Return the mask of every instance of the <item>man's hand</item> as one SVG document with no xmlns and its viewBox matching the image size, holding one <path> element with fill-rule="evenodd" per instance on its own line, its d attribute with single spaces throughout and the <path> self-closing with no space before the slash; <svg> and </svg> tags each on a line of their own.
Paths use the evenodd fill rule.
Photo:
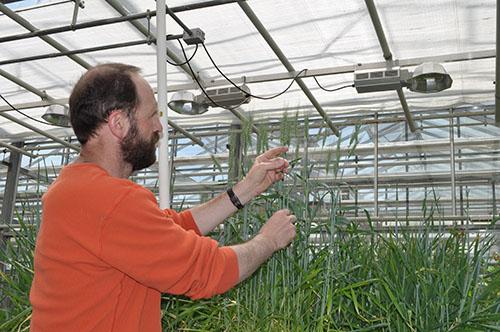
<svg viewBox="0 0 500 332">
<path fill-rule="evenodd" d="M 231 246 L 238 258 L 238 265 L 240 276 L 239 280 L 240 282 L 248 277 L 275 252 L 286 247 L 296 237 L 296 229 L 294 224 L 296 217 L 290 214 L 289 210 L 284 209 L 276 212 L 273 215 L 262 227 L 257 235 L 249 241 L 239 245 Z"/>
<path fill-rule="evenodd" d="M 265 191 L 274 183 L 284 178 L 285 175 L 288 171 L 289 162 L 279 155 L 288 151 L 288 147 L 281 146 L 271 149 L 258 156 L 247 175 L 234 189 L 238 197 L 243 197 L 245 202 L 243 204 Z"/>
<path fill-rule="evenodd" d="M 259 232 L 258 236 L 262 236 L 266 238 L 273 246 L 273 252 L 284 248 L 295 238 L 296 234 L 296 228 L 294 224 L 296 217 L 290 213 L 290 211 L 286 209 L 282 209 L 274 213 L 272 217 L 263 225 Z"/>
</svg>

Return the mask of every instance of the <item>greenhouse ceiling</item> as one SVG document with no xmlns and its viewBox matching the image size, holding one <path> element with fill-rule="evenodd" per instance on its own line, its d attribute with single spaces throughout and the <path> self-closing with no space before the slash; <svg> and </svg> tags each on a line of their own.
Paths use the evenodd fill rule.
<svg viewBox="0 0 500 332">
<path fill-rule="evenodd" d="M 468 106 L 493 110 L 495 102 L 496 4 L 495 0 L 423 0 L 419 1 L 369 0 L 330 1 L 324 0 L 171 1 L 166 4 L 185 26 L 191 29 L 200 28 L 205 34 L 204 46 L 185 45 L 186 58 L 177 39 L 169 40 L 167 55 L 171 63 L 183 63 L 192 55 L 191 69 L 186 65 L 167 65 L 168 99 L 177 91 L 201 92 L 193 77 L 197 77 L 204 88 L 230 86 L 208 57 L 209 53 L 219 70 L 238 84 L 247 84 L 253 95 L 266 97 L 278 94 L 288 87 L 294 77 L 299 77 L 286 93 L 271 99 L 253 99 L 231 111 L 221 108 L 212 108 L 201 116 L 187 116 L 168 111 L 170 123 L 188 129 L 195 125 L 229 124 L 238 120 L 237 115 L 258 120 L 270 117 L 280 118 L 284 111 L 322 116 L 334 131 L 343 124 L 337 117 L 348 114 L 401 113 L 407 103 L 406 118 L 411 123 L 414 112 L 423 110 L 444 109 Z M 122 62 L 138 66 L 153 88 L 157 88 L 157 73 L 155 36 L 156 22 L 156 3 L 152 0 L 88 0 L 84 1 L 27 0 L 23 1 L 0 1 L 0 95 L 26 115 L 14 111 L 4 100 L 0 100 L 0 137 L 3 142 L 25 139 L 45 132 L 58 137 L 71 136 L 71 129 L 63 129 L 39 123 L 24 115 L 40 120 L 49 104 L 66 103 L 74 83 L 87 68 L 103 62 Z M 452 87 L 439 93 L 427 94 L 412 92 L 405 88 L 398 93 L 394 90 L 359 94 L 353 86 L 354 71 L 372 71 L 377 69 L 398 68 L 413 71 L 419 64 L 430 61 L 442 64 L 453 80 Z M 184 30 L 170 15 L 167 19 L 167 35 L 180 35 Z M 135 15 L 140 19 L 94 26 L 91 22 Z M 39 29 L 42 33 L 27 35 Z"/>
</svg>

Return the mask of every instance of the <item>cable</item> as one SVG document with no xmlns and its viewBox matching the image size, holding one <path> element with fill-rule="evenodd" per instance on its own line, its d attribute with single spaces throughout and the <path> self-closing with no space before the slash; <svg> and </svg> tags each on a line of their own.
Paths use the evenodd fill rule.
<svg viewBox="0 0 500 332">
<path fill-rule="evenodd" d="M 355 87 L 355 85 L 353 84 L 343 86 L 333 89 L 327 89 L 322 86 L 318 81 L 315 76 L 312 76 L 317 84 L 319 88 L 320 88 L 325 91 L 329 92 L 333 92 L 346 88 L 351 87 Z"/>
<path fill-rule="evenodd" d="M 294 82 L 301 74 L 307 70 L 308 69 L 304 69 L 299 72 L 292 80 L 287 88 L 283 91 L 273 96 L 269 96 L 265 97 L 253 95 L 249 93 L 249 92 L 242 89 L 227 77 L 220 69 L 216 64 L 212 58 L 203 42 L 202 45 L 209 58 L 214 66 L 223 77 L 228 81 L 235 87 L 247 95 L 257 99 L 266 100 L 272 99 L 277 97 L 283 94 L 288 91 Z"/>
<path fill-rule="evenodd" d="M 238 107 L 242 105 L 246 100 L 238 105 L 234 106 L 234 108 L 228 107 L 227 107 L 220 105 L 211 98 L 205 90 L 199 81 L 191 66 L 189 61 L 187 61 L 186 61 L 189 68 L 192 74 L 192 76 L 204 94 L 212 103 L 218 107 L 220 107 L 229 110 L 234 110 Z M 184 57 L 187 60 L 187 56 L 185 52 L 185 50 L 181 42 L 179 41 Z M 245 93 L 247 93 L 246 90 Z"/>
<path fill-rule="evenodd" d="M 166 62 L 174 66 L 182 66 L 188 63 L 192 60 L 196 53 L 198 49 L 198 44 L 196 44 L 196 48 L 195 48 L 194 52 L 190 58 L 184 62 L 179 64 L 171 62 L 167 59 Z M 179 43 L 181 42 L 178 39 Z"/>
<path fill-rule="evenodd" d="M 37 119 L 30 116 L 19 110 L 15 107 L 9 102 L 0 94 L 0 98 L 9 106 L 13 109 L 12 110 L 16 111 L 26 117 L 34 121 L 44 124 L 52 126 L 62 127 L 65 128 L 69 128 L 69 126 L 64 126 L 58 125 L 48 122 Z"/>
</svg>

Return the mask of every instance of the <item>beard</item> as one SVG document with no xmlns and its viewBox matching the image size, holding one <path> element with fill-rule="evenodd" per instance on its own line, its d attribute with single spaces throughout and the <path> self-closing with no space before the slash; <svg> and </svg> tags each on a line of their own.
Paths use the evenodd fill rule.
<svg viewBox="0 0 500 332">
<path fill-rule="evenodd" d="M 158 132 L 154 132 L 149 141 L 144 139 L 140 134 L 135 120 L 132 120 L 131 126 L 129 131 L 123 140 L 120 144 L 123 160 L 131 165 L 133 172 L 149 167 L 156 161 L 156 144 L 159 140 L 160 136 Z"/>
</svg>

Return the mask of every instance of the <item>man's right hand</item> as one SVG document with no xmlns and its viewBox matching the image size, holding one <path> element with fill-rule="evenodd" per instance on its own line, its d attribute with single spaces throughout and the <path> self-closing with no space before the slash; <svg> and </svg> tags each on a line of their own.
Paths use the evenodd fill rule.
<svg viewBox="0 0 500 332">
<path fill-rule="evenodd" d="M 296 217 L 290 213 L 289 209 L 283 209 L 274 213 L 270 219 L 263 225 L 259 232 L 259 235 L 266 238 L 269 243 L 274 247 L 273 251 L 279 250 L 285 247 L 295 238 L 296 234 L 296 228 L 294 224 Z"/>
<path fill-rule="evenodd" d="M 287 246 L 294 238 L 296 234 L 296 229 L 294 224 L 296 217 L 290 213 L 288 209 L 283 209 L 276 212 L 262 227 L 257 235 L 250 240 L 242 244 L 231 246 L 237 255 L 240 280 L 240 282 L 248 277 L 275 252 Z"/>
</svg>

